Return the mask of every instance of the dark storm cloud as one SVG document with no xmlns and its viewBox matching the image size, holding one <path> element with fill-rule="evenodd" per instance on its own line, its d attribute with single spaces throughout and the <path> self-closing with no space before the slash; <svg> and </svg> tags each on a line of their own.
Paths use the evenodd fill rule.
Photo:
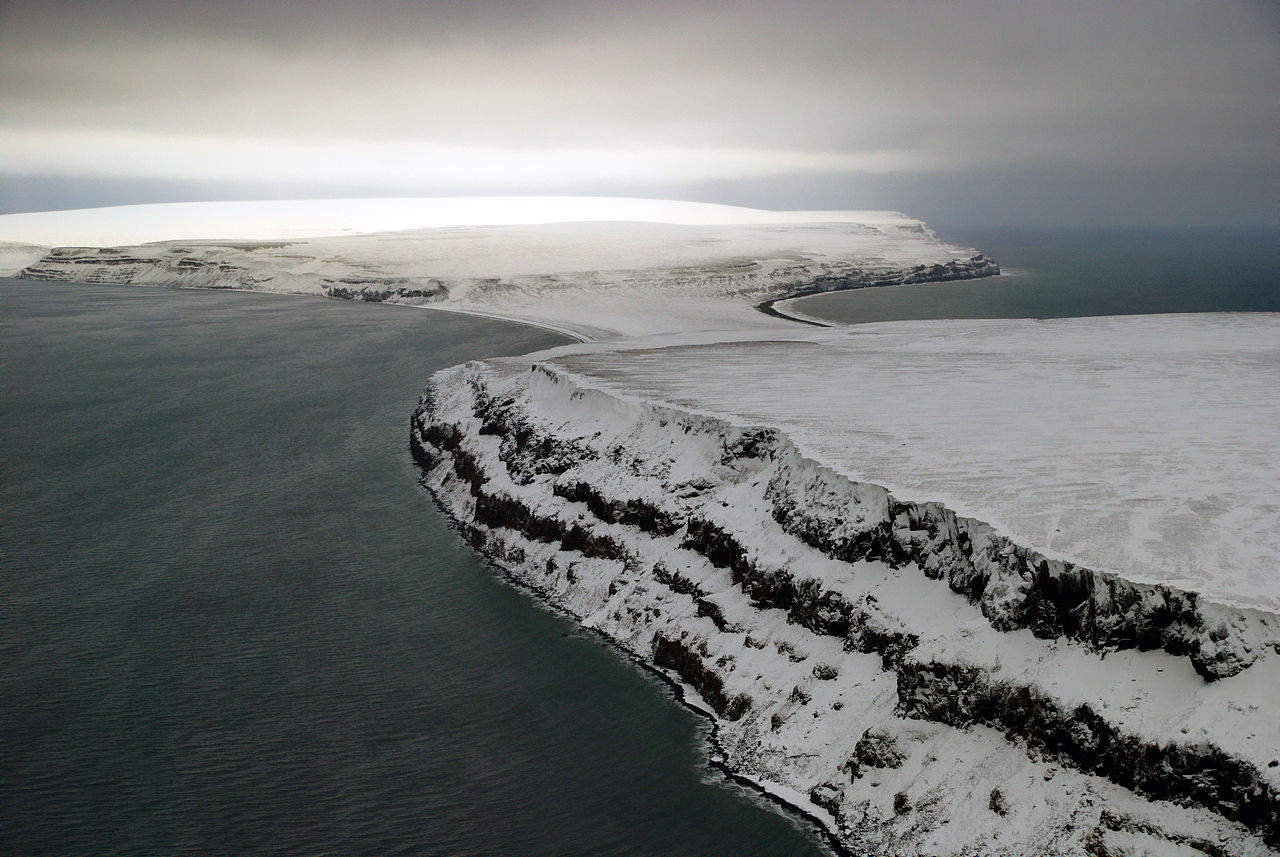
<svg viewBox="0 0 1280 857">
<path fill-rule="evenodd" d="M 1000 174 L 1033 178 L 1037 169 L 1113 177 L 1137 196 L 1156 189 L 1133 178 L 1159 182 L 1162 199 L 1179 177 L 1226 174 L 1228 184 L 1275 183 L 1280 166 L 1280 29 L 1273 7 L 1264 3 L 283 3 L 99 3 L 12 2 L 0 5 L 0 155 L 9 173 L 85 175 L 111 180 L 181 180 L 464 192 L 571 190 L 608 192 L 705 187 L 710 182 L 791 189 L 870 186 L 887 181 Z M 1034 199 L 1034 181 L 1022 190 L 1024 207 Z"/>
</svg>

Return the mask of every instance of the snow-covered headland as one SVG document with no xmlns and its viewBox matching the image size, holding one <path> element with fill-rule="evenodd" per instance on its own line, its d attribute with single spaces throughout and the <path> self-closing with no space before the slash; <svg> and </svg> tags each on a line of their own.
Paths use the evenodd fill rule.
<svg viewBox="0 0 1280 857">
<path fill-rule="evenodd" d="M 1280 319 L 1268 314 L 889 324 L 819 330 L 758 313 L 753 305 L 811 290 L 994 274 L 999 270 L 976 251 L 942 244 L 920 222 L 892 213 L 776 213 L 693 206 L 658 210 L 638 203 L 632 211 L 563 223 L 540 222 L 536 206 L 504 217 L 474 210 L 449 227 L 412 214 L 359 210 L 376 234 L 342 234 L 340 212 L 311 212 L 320 234 L 300 237 L 254 221 L 253 233 L 165 244 L 163 226 L 135 225 L 129 246 L 47 249 L 24 265 L 23 277 L 271 290 L 415 304 L 534 321 L 593 341 L 517 359 L 476 362 L 437 373 L 411 423 L 411 448 L 430 488 L 473 544 L 512 576 L 670 678 L 717 724 L 716 749 L 726 769 L 815 816 L 849 852 L 897 854 L 1269 854 L 1280 848 L 1280 448 L 1276 363 Z M 45 242 L 29 221 L 18 229 L 0 217 L 0 240 Z"/>
<path fill-rule="evenodd" d="M 1280 723 L 1280 624 L 1273 609 L 1240 606 L 1148 577 L 1095 569 L 1010 539 L 989 524 L 913 493 L 905 498 L 806 454 L 786 432 L 655 401 L 650 386 L 660 376 L 685 387 L 721 384 L 745 367 L 708 352 L 761 346 L 761 342 L 583 354 L 471 364 L 437 374 L 413 424 L 412 444 L 430 485 L 475 545 L 519 579 L 640 657 L 666 670 L 718 719 L 720 749 L 730 770 L 797 796 L 857 853 L 1111 853 L 1123 844 L 1150 847 L 1157 853 L 1268 853 L 1280 834 Z M 768 366 L 769 389 L 797 381 L 804 370 L 781 361 L 780 349 L 813 366 L 814 345 L 843 334 L 820 333 L 755 354 L 754 366 Z M 1060 454 L 1078 465 L 1118 427 L 1096 428 Z M 1183 534 L 1193 549 L 1232 543 L 1229 521 L 1224 534 Z M 1272 341 L 1280 326 L 1268 316 L 1245 340 Z M 747 407 L 762 401 L 735 384 L 720 389 Z M 782 398 L 774 402 L 776 413 L 803 402 L 796 423 L 813 403 Z M 1009 396 L 1025 395 L 1040 375 L 1029 371 Z M 938 395 L 932 413 L 946 429 L 947 397 Z M 1257 540 L 1275 550 L 1274 518 Z M 1074 478 L 1105 486 L 1109 475 L 1081 473 Z M 1275 444 L 1255 422 L 1257 447 Z M 634 377 L 644 399 L 621 392 Z M 1214 460 L 1200 460 L 1201 476 L 1213 477 Z M 1164 335 L 1189 335 L 1174 318 Z M 1275 592 L 1258 579 L 1258 601 Z M 1075 508 L 1066 484 L 1064 519 Z M 1113 345 L 1135 332 L 1116 330 Z M 1120 484 L 1141 474 L 1120 471 Z"/>
</svg>

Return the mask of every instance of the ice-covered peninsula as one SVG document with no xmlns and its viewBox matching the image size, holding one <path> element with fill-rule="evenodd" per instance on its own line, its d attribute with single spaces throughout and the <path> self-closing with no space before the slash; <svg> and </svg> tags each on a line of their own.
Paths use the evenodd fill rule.
<svg viewBox="0 0 1280 857">
<path fill-rule="evenodd" d="M 776 212 L 697 203 L 586 198 L 497 198 L 446 200 L 370 200 L 281 203 L 201 203 L 0 216 L 0 263 L 23 278 L 312 294 L 354 300 L 414 304 L 529 321 L 586 339 L 685 330 L 761 330 L 779 327 L 774 320 L 752 310 L 753 304 L 802 293 L 870 285 L 988 276 L 1000 272 L 995 263 L 973 250 L 940 242 L 921 222 L 894 212 Z"/>
<path fill-rule="evenodd" d="M 411 422 L 411 448 L 428 485 L 468 539 L 496 565 L 682 687 L 685 698 L 717 722 L 716 753 L 726 769 L 815 816 L 851 854 L 1266 854 L 1280 850 L 1280 320 L 1273 313 L 912 323 L 817 329 L 756 312 L 755 304 L 809 291 L 997 274 L 979 251 L 942 243 L 919 220 L 882 212 L 782 213 L 629 201 L 621 207 L 521 202 L 501 214 L 495 202 L 456 205 L 453 223 L 436 206 L 242 211 L 241 232 L 191 233 L 238 222 L 222 209 L 183 214 L 167 234 L 149 211 L 119 219 L 111 247 L 95 243 L 92 225 L 110 221 L 83 214 L 58 235 L 39 222 L 0 219 L 22 277 L 311 293 L 520 318 L 591 341 L 513 360 L 467 363 L 433 377 Z"/>
</svg>

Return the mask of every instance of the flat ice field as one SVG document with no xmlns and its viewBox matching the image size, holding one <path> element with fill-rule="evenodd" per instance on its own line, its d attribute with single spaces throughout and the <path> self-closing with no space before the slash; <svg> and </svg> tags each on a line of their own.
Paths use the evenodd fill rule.
<svg viewBox="0 0 1280 857">
<path fill-rule="evenodd" d="M 1280 348 L 1280 317 L 1268 314 L 1198 314 L 1067 319 L 897 323 L 798 333 L 787 340 L 741 341 L 620 351 L 572 349 L 549 362 L 620 392 L 783 429 L 811 456 L 857 480 L 882 484 L 903 500 L 943 502 L 958 512 L 986 521 L 1019 544 L 1134 580 L 1172 584 L 1233 605 L 1280 611 Z"/>
</svg>

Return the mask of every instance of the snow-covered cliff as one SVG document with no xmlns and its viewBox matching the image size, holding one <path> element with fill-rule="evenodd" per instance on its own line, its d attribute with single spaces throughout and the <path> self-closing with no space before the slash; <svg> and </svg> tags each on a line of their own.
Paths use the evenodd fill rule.
<svg viewBox="0 0 1280 857">
<path fill-rule="evenodd" d="M 1280 844 L 1280 657 L 1273 649 L 1280 636 L 1275 614 L 1215 604 L 1173 587 L 1139 583 L 1047 557 L 937 503 L 903 502 L 881 486 L 852 480 L 805 456 L 785 434 L 612 393 L 552 366 L 496 362 L 456 367 L 436 375 L 412 423 L 411 444 L 428 484 L 475 545 L 518 579 L 682 685 L 688 697 L 714 715 L 725 766 L 820 817 L 849 850 L 882 853 L 1106 853 L 1129 846 L 1259 855 Z"/>
</svg>

